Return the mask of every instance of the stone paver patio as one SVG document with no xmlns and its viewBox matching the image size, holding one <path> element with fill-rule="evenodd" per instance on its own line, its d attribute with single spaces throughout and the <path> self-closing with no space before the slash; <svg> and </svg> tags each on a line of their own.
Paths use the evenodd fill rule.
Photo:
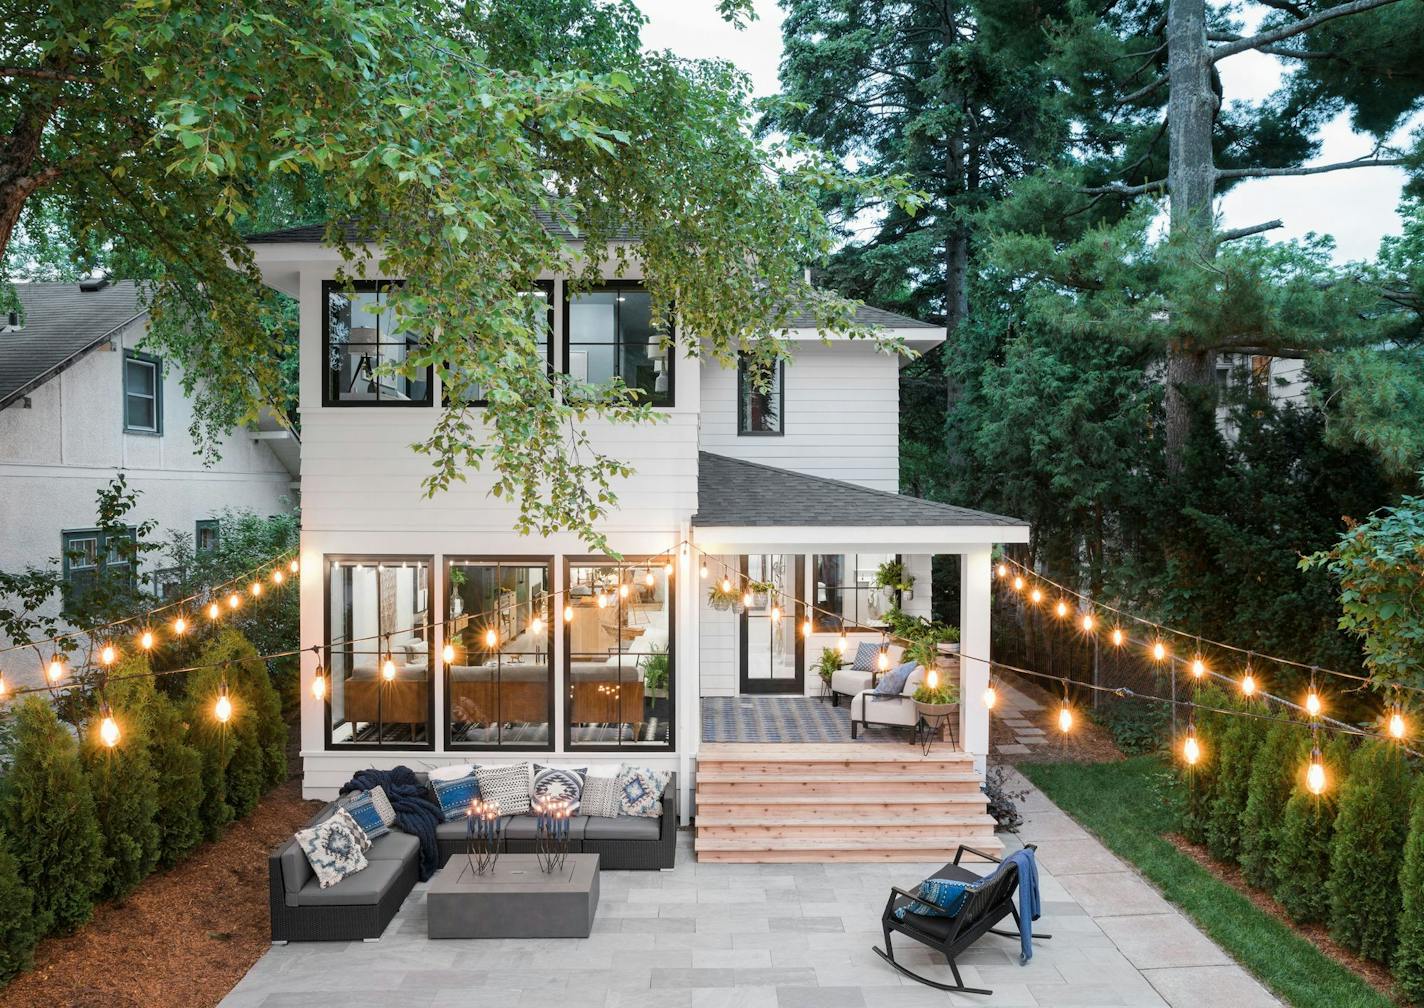
<svg viewBox="0 0 1424 1008">
<path fill-rule="evenodd" d="M 883 939 L 877 923 L 890 885 L 911 886 L 939 865 L 734 865 L 694 862 L 689 835 L 681 837 L 676 870 L 669 872 L 604 872 L 597 921 L 589 940 L 427 940 L 424 885 L 418 885 L 379 943 L 311 943 L 272 948 L 221 1004 L 226 1008 L 390 1008 L 478 1003 L 513 1008 L 938 1008 L 976 1004 L 985 1008 L 1110 1008 L 1265 1008 L 1279 1003 L 1147 884 L 1020 777 L 1018 786 L 1030 789 L 1022 840 L 1039 844 L 1044 916 L 1037 929 L 1053 933 L 1026 967 L 1018 964 L 1018 941 L 987 935 L 959 960 L 966 984 L 994 988 L 992 997 L 941 993 L 903 978 L 870 952 Z M 929 951 L 901 939 L 896 954 L 918 971 L 949 981 L 946 965 L 932 963 Z"/>
</svg>

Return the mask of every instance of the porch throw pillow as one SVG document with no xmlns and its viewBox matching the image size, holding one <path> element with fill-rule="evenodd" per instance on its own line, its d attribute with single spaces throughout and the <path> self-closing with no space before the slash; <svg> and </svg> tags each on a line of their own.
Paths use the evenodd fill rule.
<svg viewBox="0 0 1424 1008">
<path fill-rule="evenodd" d="M 580 803 L 580 813 L 594 817 L 615 818 L 621 813 L 621 792 L 619 785 L 622 768 L 619 764 L 590 768 L 585 780 Z"/>
<path fill-rule="evenodd" d="M 427 777 L 430 782 L 457 780 L 475 772 L 476 766 L 472 764 L 452 764 L 440 766 L 430 769 L 427 773 Z"/>
<path fill-rule="evenodd" d="M 357 837 L 339 816 L 333 816 L 310 828 L 297 831 L 294 838 L 307 858 L 322 888 L 329 888 L 348 876 L 367 867 L 367 860 Z"/>
<path fill-rule="evenodd" d="M 451 780 L 432 780 L 430 786 L 441 809 L 442 817 L 445 822 L 453 822 L 465 818 L 472 800 L 481 797 L 482 793 L 476 773 L 472 772 L 462 777 Z"/>
<path fill-rule="evenodd" d="M 951 917 L 958 913 L 968 892 L 973 892 L 979 883 L 939 878 L 929 878 L 920 883 L 916 890 L 916 894 L 934 902 L 937 906 L 915 901 L 896 909 L 895 916 L 903 921 L 906 911 L 924 916 Z"/>
<path fill-rule="evenodd" d="M 858 646 L 851 670 L 865 672 L 874 672 L 877 667 L 877 660 L 879 653 L 879 645 L 873 642 L 861 642 Z"/>
<path fill-rule="evenodd" d="M 330 818 L 338 820 L 356 836 L 360 849 L 363 853 L 371 847 L 372 839 L 364 830 L 345 807 L 338 805 L 334 810 Z"/>
<path fill-rule="evenodd" d="M 917 662 L 911 661 L 899 665 L 882 676 L 871 693 L 872 698 L 877 699 L 896 698 L 900 696 L 909 677 L 917 667 Z"/>
<path fill-rule="evenodd" d="M 665 771 L 625 766 L 618 780 L 621 814 L 642 817 L 659 817 L 662 813 L 661 797 L 670 779 L 670 773 Z"/>
<path fill-rule="evenodd" d="M 543 799 L 556 799 L 570 802 L 573 812 L 579 811 L 588 768 L 564 768 L 540 765 L 536 763 L 533 769 L 533 782 L 531 800 Z"/>
<path fill-rule="evenodd" d="M 378 786 L 368 791 L 363 790 L 350 793 L 344 800 L 344 807 L 369 839 L 375 840 L 389 832 L 389 826 L 394 820 L 394 812 L 382 789 Z"/>
<path fill-rule="evenodd" d="M 480 794 L 485 800 L 498 801 L 502 815 L 517 815 L 530 812 L 530 765 L 525 762 L 506 765 L 479 765 L 475 770 Z"/>
</svg>

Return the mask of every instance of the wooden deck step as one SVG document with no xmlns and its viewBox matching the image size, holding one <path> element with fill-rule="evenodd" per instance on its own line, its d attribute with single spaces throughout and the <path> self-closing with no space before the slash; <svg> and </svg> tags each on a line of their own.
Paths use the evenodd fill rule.
<svg viewBox="0 0 1424 1008">
<path fill-rule="evenodd" d="M 805 829 L 823 829 L 829 832 L 880 830 L 902 831 L 907 835 L 942 835 L 946 832 L 987 828 L 992 832 L 995 824 L 993 818 L 982 812 L 962 812 L 926 817 L 915 817 L 884 815 L 847 815 L 838 806 L 827 806 L 814 816 L 783 815 L 779 817 L 763 815 L 751 816 L 698 809 L 698 830 L 742 829 L 748 831 L 763 831 L 788 828 Z"/>
</svg>

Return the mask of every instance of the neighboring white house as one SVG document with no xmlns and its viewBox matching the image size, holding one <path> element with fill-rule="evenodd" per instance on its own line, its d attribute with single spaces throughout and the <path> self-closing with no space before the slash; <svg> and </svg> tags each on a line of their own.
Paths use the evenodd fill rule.
<svg viewBox="0 0 1424 1008">
<path fill-rule="evenodd" d="M 367 365 L 404 358 L 407 346 L 389 338 L 388 285 L 400 277 L 365 282 L 351 295 L 332 283 L 342 258 L 322 242 L 323 228 L 306 226 L 249 238 L 265 281 L 300 301 L 303 531 L 302 645 L 321 644 L 331 679 L 326 701 L 311 695 L 317 654 L 304 656 L 301 741 L 306 795 L 327 798 L 360 767 L 428 766 L 490 757 L 586 763 L 632 760 L 679 771 L 685 788 L 700 744 L 700 697 L 814 692 L 808 666 L 846 623 L 873 624 L 888 600 L 871 584 L 878 564 L 899 555 L 918 581 L 906 610 L 928 614 L 931 555 L 960 555 L 964 687 L 960 741 L 983 772 L 989 721 L 981 699 L 988 675 L 991 546 L 1028 540 L 1021 521 L 898 495 L 898 359 L 858 340 L 822 342 L 808 316 L 795 319 L 788 331 L 796 350 L 770 395 L 757 394 L 733 368 L 659 348 L 637 272 L 593 292 L 567 298 L 562 277 L 546 277 L 531 294 L 547 305 L 549 365 L 592 380 L 616 374 L 649 392 L 667 422 L 637 428 L 590 422 L 596 444 L 634 466 L 635 474 L 615 485 L 620 505 L 599 528 L 624 561 L 591 556 L 575 535 L 529 538 L 514 533 L 515 505 L 488 495 L 491 476 L 480 471 L 429 500 L 420 487 L 431 461 L 409 449 L 428 435 L 440 409 L 441 391 L 430 372 L 414 379 L 382 380 Z M 776 596 L 742 614 L 711 608 L 707 596 L 724 565 L 776 585 Z M 944 340 L 944 329 L 867 307 L 861 317 L 923 351 Z M 700 549 L 712 555 L 710 577 L 700 578 Z M 797 630 L 813 614 L 809 640 Z M 377 249 L 367 275 L 379 277 Z"/>
<path fill-rule="evenodd" d="M 179 530 L 200 546 L 216 535 L 216 518 L 223 509 L 248 509 L 268 515 L 290 510 L 295 497 L 296 444 L 286 435 L 235 430 L 223 440 L 220 461 L 205 468 L 188 433 L 193 410 L 183 391 L 179 367 L 143 350 L 147 318 L 133 281 L 71 283 L 24 283 L 15 285 L 23 309 L 0 324 L 0 569 L 14 571 L 58 558 L 67 577 L 81 577 L 108 552 L 95 529 L 96 493 L 122 469 L 139 498 L 131 522 L 158 521 L 156 536 L 166 540 L 169 530 Z M 0 654 L 0 668 L 9 683 L 39 682 L 38 658 L 28 649 Z M 145 560 L 155 570 L 163 565 L 152 552 Z M 12 644 L 0 634 L 0 646 Z"/>
</svg>

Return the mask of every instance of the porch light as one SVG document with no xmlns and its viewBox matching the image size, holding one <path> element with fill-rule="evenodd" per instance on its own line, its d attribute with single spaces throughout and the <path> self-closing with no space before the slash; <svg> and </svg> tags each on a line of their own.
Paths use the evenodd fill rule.
<svg viewBox="0 0 1424 1008">
<path fill-rule="evenodd" d="M 837 647 L 840 653 L 844 654 L 846 652 L 848 645 L 847 635 L 844 628 L 842 627 L 837 640 Z"/>
<path fill-rule="evenodd" d="M 563 617 L 565 622 L 568 623 L 572 622 L 574 614 L 572 605 L 566 605 L 563 610 Z"/>
<path fill-rule="evenodd" d="M 174 620 L 173 629 L 175 635 L 181 635 L 185 633 L 187 628 L 187 623 L 185 619 L 181 617 Z"/>
<path fill-rule="evenodd" d="M 778 624 L 781 617 L 781 611 L 779 607 L 773 606 L 770 612 L 770 618 L 773 624 Z"/>
<path fill-rule="evenodd" d="M 603 592 L 599 591 L 597 595 L 597 604 L 599 608 L 606 608 L 607 604 L 607 599 Z"/>
<path fill-rule="evenodd" d="M 290 572 L 294 574 L 299 572 L 300 567 L 298 559 L 293 559 L 289 565 Z"/>
<path fill-rule="evenodd" d="M 628 584 L 620 584 L 618 592 L 620 599 L 626 599 L 628 596 Z"/>
<path fill-rule="evenodd" d="M 117 655 L 115 649 L 110 645 L 105 645 L 100 653 L 100 659 L 102 664 L 109 665 L 115 661 Z"/>
<path fill-rule="evenodd" d="M 749 589 L 744 592 L 743 599 L 744 606 L 749 608 L 753 605 L 754 597 L 752 592 Z"/>
<path fill-rule="evenodd" d="M 64 675 L 64 667 L 63 660 L 56 654 L 51 659 L 48 665 L 47 674 L 51 685 L 57 685 Z"/>
<path fill-rule="evenodd" d="M 228 693 L 228 688 L 225 681 L 221 684 L 219 696 L 214 706 L 214 716 L 219 723 L 225 724 L 230 720 L 232 713 L 232 705 Z"/>
<path fill-rule="evenodd" d="M 703 561 L 700 566 L 699 575 L 701 579 L 706 579 L 709 575 L 708 567 L 705 561 Z"/>
<path fill-rule="evenodd" d="M 1005 578 L 1008 573 L 1008 566 L 1002 562 L 997 565 L 997 576 L 1001 579 Z"/>
<path fill-rule="evenodd" d="M 153 633 L 149 630 L 145 630 L 141 635 L 139 639 L 139 645 L 144 650 L 148 650 L 152 648 L 154 643 L 154 638 Z"/>
<path fill-rule="evenodd" d="M 997 692 L 993 686 L 989 685 L 984 691 L 982 699 L 984 705 L 987 710 L 993 710 L 997 703 Z"/>
<path fill-rule="evenodd" d="M 889 665 L 888 642 L 882 640 L 877 657 L 877 664 L 879 671 L 883 672 L 889 670 Z"/>
<path fill-rule="evenodd" d="M 1321 752 L 1317 745 L 1312 751 L 1306 777 L 1307 788 L 1313 794 L 1318 796 L 1324 792 L 1327 784 L 1326 773 Z"/>
<path fill-rule="evenodd" d="M 382 677 L 387 682 L 391 682 L 395 680 L 396 676 L 396 668 L 392 656 L 388 653 L 385 658 L 382 665 Z"/>
<path fill-rule="evenodd" d="M 1194 725 L 1189 724 L 1183 747 L 1183 756 L 1186 763 L 1190 766 L 1194 766 L 1199 762 L 1201 754 L 1200 746 L 1195 733 Z"/>
<path fill-rule="evenodd" d="M 318 663 L 315 670 L 311 688 L 313 697 L 319 701 L 324 701 L 327 694 L 327 684 L 325 670 L 320 660 L 320 653 L 314 646 L 312 650 L 318 654 Z"/>
<path fill-rule="evenodd" d="M 208 607 L 207 613 L 210 619 L 217 620 L 220 614 L 220 610 L 218 604 L 215 602 Z"/>
<path fill-rule="evenodd" d="M 802 628 L 802 633 L 803 637 L 809 637 L 812 631 L 812 621 L 808 618 L 803 621 Z"/>
<path fill-rule="evenodd" d="M 673 577 L 674 568 L 672 563 L 669 561 L 664 564 L 664 572 L 667 577 Z M 649 576 L 651 579 L 651 574 Z"/>
<path fill-rule="evenodd" d="M 721 589 L 723 593 L 730 593 L 732 586 L 730 579 L 726 577 L 724 577 L 721 584 Z"/>
<path fill-rule="evenodd" d="M 453 663 L 455 656 L 455 650 L 452 644 L 446 643 L 442 650 L 442 658 L 444 663 L 448 665 Z"/>
<path fill-rule="evenodd" d="M 532 619 L 530 626 L 530 631 L 532 635 L 539 635 L 543 629 L 543 619 L 537 616 Z"/>
<path fill-rule="evenodd" d="M 1111 640 L 1114 646 L 1121 646 L 1124 641 L 1124 635 L 1121 628 L 1115 627 L 1112 632 L 1111 636 Z"/>
<path fill-rule="evenodd" d="M 99 736 L 104 745 L 110 748 L 115 747 L 120 739 L 121 735 L 120 729 L 112 715 L 112 712 L 106 700 L 101 705 L 100 711 L 101 719 L 99 730 Z"/>
<path fill-rule="evenodd" d="M 653 587 L 655 583 L 655 578 L 653 573 L 650 570 L 645 577 L 645 585 L 648 587 Z"/>
<path fill-rule="evenodd" d="M 928 690 L 933 691 L 938 689 L 938 685 L 939 679 L 937 669 L 932 667 L 927 672 L 925 680 L 925 684 Z"/>
</svg>

